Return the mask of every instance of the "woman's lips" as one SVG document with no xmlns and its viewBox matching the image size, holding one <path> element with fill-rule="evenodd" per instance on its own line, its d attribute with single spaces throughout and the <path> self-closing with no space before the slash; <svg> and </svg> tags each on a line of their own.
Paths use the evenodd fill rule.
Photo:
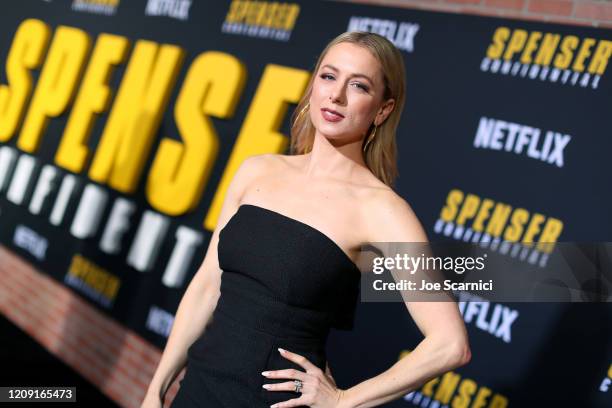
<svg viewBox="0 0 612 408">
<path fill-rule="evenodd" d="M 323 108 L 322 110 L 321 108 L 322 115 L 325 120 L 331 122 L 337 122 L 341 121 L 344 117 L 344 116 L 334 111 Z"/>
</svg>

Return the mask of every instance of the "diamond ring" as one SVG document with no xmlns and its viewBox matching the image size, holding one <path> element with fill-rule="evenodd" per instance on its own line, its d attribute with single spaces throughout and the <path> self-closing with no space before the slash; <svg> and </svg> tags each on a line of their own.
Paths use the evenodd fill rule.
<svg viewBox="0 0 612 408">
<path fill-rule="evenodd" d="M 295 387 L 294 392 L 299 393 L 300 393 L 303 386 L 303 384 L 301 380 L 294 380 Z"/>
</svg>

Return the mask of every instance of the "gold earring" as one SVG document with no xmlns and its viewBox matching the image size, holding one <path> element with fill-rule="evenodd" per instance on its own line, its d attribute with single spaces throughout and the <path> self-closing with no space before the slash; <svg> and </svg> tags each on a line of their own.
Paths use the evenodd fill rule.
<svg viewBox="0 0 612 408">
<path fill-rule="evenodd" d="M 294 122 L 294 124 L 298 122 L 306 111 L 307 110 L 310 108 L 309 101 L 301 110 L 298 114 Z"/>
<path fill-rule="evenodd" d="M 377 126 L 378 125 L 374 124 L 374 130 L 369 136 L 364 146 L 363 151 L 365 152 L 367 149 L 369 143 L 374 139 L 377 130 Z"/>
</svg>

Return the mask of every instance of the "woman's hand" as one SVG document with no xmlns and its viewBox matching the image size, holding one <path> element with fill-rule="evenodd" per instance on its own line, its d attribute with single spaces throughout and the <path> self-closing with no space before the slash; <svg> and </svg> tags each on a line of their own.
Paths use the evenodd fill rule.
<svg viewBox="0 0 612 408">
<path fill-rule="evenodd" d="M 285 408 L 296 407 L 306 405 L 313 408 L 331 408 L 340 407 L 344 391 L 337 388 L 334 381 L 319 368 L 302 356 L 279 348 L 279 351 L 282 356 L 304 368 L 306 373 L 299 370 L 291 369 L 268 371 L 262 373 L 266 378 L 283 379 L 287 379 L 290 381 L 274 384 L 264 384 L 263 387 L 272 392 L 277 391 L 295 391 L 295 380 L 302 381 L 301 397 L 292 399 L 272 405 L 271 408 Z"/>
</svg>

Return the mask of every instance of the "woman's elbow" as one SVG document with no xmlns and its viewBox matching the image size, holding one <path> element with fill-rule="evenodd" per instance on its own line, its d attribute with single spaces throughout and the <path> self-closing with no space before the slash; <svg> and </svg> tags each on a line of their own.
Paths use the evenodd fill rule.
<svg viewBox="0 0 612 408">
<path fill-rule="evenodd" d="M 452 347 L 450 351 L 451 355 L 450 359 L 452 363 L 453 369 L 463 366 L 469 363 L 471 359 L 472 355 L 470 347 L 468 341 L 461 341 L 463 342 L 458 342 Z"/>
</svg>

